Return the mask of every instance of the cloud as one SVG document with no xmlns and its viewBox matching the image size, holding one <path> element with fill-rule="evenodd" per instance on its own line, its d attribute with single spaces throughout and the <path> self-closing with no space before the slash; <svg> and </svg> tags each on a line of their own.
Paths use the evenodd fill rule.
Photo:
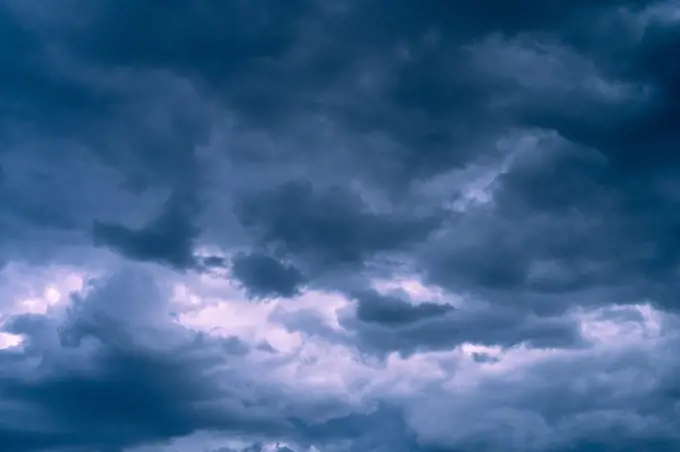
<svg viewBox="0 0 680 452">
<path fill-rule="evenodd" d="M 245 288 L 248 293 L 254 298 L 279 297 L 291 297 L 300 293 L 300 287 L 304 282 L 304 277 L 300 271 L 292 265 L 282 263 L 268 255 L 260 254 L 247 254 L 240 253 L 233 257 L 231 271 L 233 275 Z"/>
<path fill-rule="evenodd" d="M 197 214 L 195 201 L 186 196 L 174 193 L 165 204 L 161 213 L 148 224 L 139 229 L 132 229 L 119 224 L 98 221 L 94 222 L 92 231 L 95 244 L 107 246 L 130 258 L 141 261 L 158 261 L 180 269 L 185 269 L 196 265 L 194 254 L 194 241 L 200 232 L 194 222 L 193 217 Z"/>
<path fill-rule="evenodd" d="M 98 281 L 83 294 L 74 293 L 72 304 L 60 313 L 53 310 L 45 314 L 21 314 L 10 318 L 3 326 L 4 331 L 24 337 L 21 346 L 0 351 L 0 359 L 4 362 L 0 391 L 9 410 L 3 411 L 0 444 L 11 450 L 51 450 L 57 448 L 114 449 L 186 435 L 201 430 L 231 431 L 236 434 L 261 433 L 263 428 L 273 433 L 287 429 L 285 417 L 278 417 L 263 406 L 253 406 L 247 399 L 260 396 L 246 389 L 247 382 L 241 368 L 249 351 L 247 345 L 235 337 L 220 339 L 186 329 L 173 322 L 168 304 L 163 292 L 149 274 L 136 270 L 128 270 L 106 280 Z M 27 425 L 22 422 L 30 416 L 35 420 Z M 43 363 L 37 368 L 33 367 L 35 358 Z M 26 380 L 27 371 L 33 376 Z"/>
<path fill-rule="evenodd" d="M 378 294 L 369 292 L 355 295 L 358 299 L 357 314 L 357 319 L 364 322 L 379 323 L 396 325 L 412 323 L 434 317 L 442 316 L 455 308 L 449 305 L 426 302 L 416 305 L 412 305 L 398 298 L 382 296 Z"/>
<path fill-rule="evenodd" d="M 343 188 L 338 187 L 316 190 L 310 182 L 293 181 L 264 192 L 256 193 L 243 199 L 238 210 L 238 215 L 243 225 L 252 230 L 256 238 L 263 244 L 281 248 L 283 252 L 308 261 L 317 267 L 334 266 L 360 265 L 373 254 L 383 251 L 391 251 L 406 247 L 413 242 L 425 239 L 438 223 L 436 218 L 403 217 L 370 211 L 359 196 Z"/>
<path fill-rule="evenodd" d="M 69 0 L 55 8 L 34 0 L 6 0 L 0 10 L 0 194 L 0 450 L 39 451 L 292 450 L 296 452 L 459 451 L 677 450 L 677 324 L 680 164 L 677 154 L 680 74 L 678 5 L 665 0 L 414 2 L 343 1 L 175 2 L 160 10 L 151 1 Z"/>
<path fill-rule="evenodd" d="M 425 350 L 447 350 L 468 342 L 505 347 L 512 347 L 523 343 L 539 348 L 564 348 L 585 346 L 585 342 L 580 333 L 578 323 L 569 317 L 548 317 L 532 316 L 520 311 L 487 306 L 471 306 L 467 304 L 455 308 L 451 305 L 428 302 L 415 303 L 399 298 L 370 292 L 358 294 L 355 315 L 341 314 L 341 322 L 347 330 L 359 333 L 358 346 L 381 354 L 397 351 L 406 355 Z"/>
<path fill-rule="evenodd" d="M 575 355 L 556 356 L 530 364 L 520 373 L 513 371 L 519 378 L 508 378 L 502 361 L 484 364 L 499 370 L 476 382 L 472 394 L 465 385 L 443 389 L 448 395 L 433 396 L 430 403 L 414 404 L 411 420 L 425 436 L 444 447 L 484 450 L 493 450 L 502 436 L 507 450 L 594 450 L 620 447 L 624 450 L 645 449 L 667 451 L 676 440 L 670 406 L 662 407 L 665 403 L 664 377 L 653 377 L 662 365 L 663 358 L 648 350 L 642 350 L 635 346 L 627 349 L 609 350 L 604 360 L 597 352 L 580 352 Z M 451 415 L 460 422 L 453 431 L 445 421 L 433 422 L 438 413 Z M 650 410 L 637 402 L 642 399 L 649 400 L 654 407 Z"/>
</svg>

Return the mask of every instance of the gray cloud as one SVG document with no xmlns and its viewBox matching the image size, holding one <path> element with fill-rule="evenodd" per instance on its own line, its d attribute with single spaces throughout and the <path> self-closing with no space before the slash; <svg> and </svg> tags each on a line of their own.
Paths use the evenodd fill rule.
<svg viewBox="0 0 680 452">
<path fill-rule="evenodd" d="M 239 253 L 232 260 L 232 274 L 245 288 L 251 297 L 257 298 L 280 297 L 292 297 L 300 292 L 300 286 L 304 283 L 305 279 L 301 272 L 292 265 L 283 263 L 270 256 L 259 253 L 247 254 Z"/>
<path fill-rule="evenodd" d="M 365 353 L 384 358 L 393 351 L 407 357 L 420 352 L 450 350 L 465 343 L 499 346 L 507 349 L 522 345 L 534 348 L 555 348 L 576 349 L 589 347 L 588 339 L 583 338 L 577 320 L 564 316 L 546 316 L 530 315 L 521 309 L 512 309 L 489 305 L 465 305 L 459 308 L 446 304 L 427 302 L 415 303 L 408 299 L 367 291 L 353 294 L 356 303 L 353 307 L 341 309 L 337 316 L 343 331 L 329 327 L 322 318 L 312 311 L 290 313 L 283 311 L 275 312 L 270 319 L 283 325 L 290 331 L 303 333 L 312 337 L 318 337 L 333 343 L 353 346 Z"/>
<path fill-rule="evenodd" d="M 166 202 L 161 213 L 148 224 L 139 229 L 132 229 L 119 224 L 95 221 L 92 232 L 95 244 L 108 246 L 133 259 L 144 261 L 158 261 L 180 269 L 185 269 L 196 265 L 194 254 L 194 242 L 200 231 L 194 223 L 193 217 L 197 214 L 196 202 L 191 195 L 175 193 Z"/>
<path fill-rule="evenodd" d="M 399 298 L 364 292 L 357 297 L 356 317 L 345 317 L 342 322 L 348 330 L 358 332 L 360 339 L 359 346 L 382 353 L 395 350 L 408 355 L 420 350 L 446 350 L 466 342 L 510 347 L 523 343 L 536 347 L 584 347 L 585 342 L 578 330 L 578 325 L 574 320 L 560 317 L 542 317 L 527 315 L 522 311 L 517 311 L 497 307 L 455 308 L 449 305 L 426 302 L 414 304 Z"/>
<path fill-rule="evenodd" d="M 406 217 L 378 212 L 371 212 L 358 195 L 341 187 L 333 187 L 327 190 L 315 189 L 311 183 L 294 181 L 264 192 L 256 193 L 245 197 L 239 205 L 238 215 L 243 225 L 251 230 L 259 242 L 296 257 L 301 258 L 318 267 L 360 265 L 373 254 L 385 251 L 394 251 L 426 238 L 437 225 L 438 218 Z"/>
<path fill-rule="evenodd" d="M 430 318 L 442 316 L 453 310 L 453 307 L 449 305 L 426 302 L 416 305 L 411 304 L 396 297 L 382 296 L 378 294 L 369 292 L 361 293 L 355 295 L 358 301 L 357 308 L 357 319 L 364 322 L 375 323 L 381 323 L 389 325 L 396 325 L 413 323 Z"/>
<path fill-rule="evenodd" d="M 152 348 L 139 342 L 139 335 L 149 328 L 156 329 L 169 322 L 162 320 L 161 299 L 151 281 L 140 275 L 130 274 L 116 278 L 75 303 L 60 322 L 52 316 L 24 315 L 11 319 L 4 329 L 25 336 L 27 341 L 22 350 L 2 350 L 3 376 L 0 390 L 6 403 L 17 407 L 3 414 L 0 443 L 9 450 L 39 450 L 59 448 L 117 448 L 189 433 L 200 427 L 216 428 L 233 424 L 237 430 L 248 424 L 248 420 L 237 421 L 243 414 L 228 414 L 230 410 L 238 410 L 238 401 L 224 411 L 212 398 L 219 393 L 215 382 L 201 374 L 219 366 L 222 360 L 218 348 L 201 346 L 183 333 L 175 337 L 175 345 L 159 343 Z M 45 363 L 40 368 L 32 370 L 34 377 L 27 381 L 22 377 L 37 356 Z M 11 420 L 31 416 L 36 421 L 25 425 Z M 157 338 L 162 339 L 163 333 L 156 331 Z"/>
<path fill-rule="evenodd" d="M 619 311 L 611 306 L 648 302 L 666 316 L 677 311 L 679 167 L 680 68 L 677 5 L 663 1 L 401 1 L 284 2 L 174 2 L 161 9 L 152 1 L 67 0 L 57 9 L 32 0 L 7 0 L 0 5 L 0 241 L 0 269 L 14 263 L 109 268 L 101 247 L 129 261 L 162 264 L 177 278 L 231 266 L 231 276 L 251 298 L 297 298 L 323 291 L 352 300 L 332 328 L 317 311 L 276 310 L 270 319 L 321 342 L 366 355 L 414 357 L 472 342 L 514 351 L 520 345 L 538 353 L 589 353 L 599 347 L 585 338 L 576 313 L 597 308 L 611 322 L 642 324 L 638 310 Z M 274 360 L 294 359 L 272 345 L 258 347 L 232 335 L 219 340 L 170 322 L 166 294 L 129 275 L 67 301 L 67 309 L 21 315 L 0 299 L 0 326 L 27 340 L 19 349 L 0 349 L 0 450 L 118 450 L 207 430 L 251 435 L 260 449 L 272 437 L 288 438 L 300 445 L 323 444 L 331 450 L 491 450 L 511 440 L 498 425 L 548 440 L 528 440 L 535 450 L 677 450 L 673 417 L 678 393 L 676 352 L 665 344 L 665 362 L 654 347 L 628 353 L 607 351 L 609 358 L 538 365 L 506 382 L 489 378 L 458 406 L 436 390 L 410 405 L 400 401 L 316 423 L 295 411 L 303 410 L 277 388 L 247 386 L 253 370 L 243 363 L 261 351 Z M 466 301 L 454 308 L 442 300 L 416 301 L 405 295 L 384 295 L 369 288 L 372 279 L 407 276 Z M 635 369 L 655 383 L 624 392 Z M 481 352 L 471 358 L 480 366 L 504 365 Z M 333 411 L 339 403 L 330 396 L 316 408 Z M 577 392 L 567 374 L 585 385 Z M 206 258 L 205 249 L 220 251 Z"/>
<path fill-rule="evenodd" d="M 120 450 L 126 447 L 159 442 L 204 430 L 214 430 L 258 438 L 285 436 L 295 438 L 290 422 L 304 422 L 304 413 L 287 405 L 285 393 L 267 385 L 265 381 L 251 382 L 245 360 L 251 350 L 237 337 L 219 339 L 173 324 L 166 295 L 149 274 L 132 269 L 103 281 L 94 281 L 86 294 L 73 294 L 73 303 L 66 311 L 44 314 L 23 314 L 12 317 L 2 326 L 4 331 L 23 336 L 26 342 L 18 348 L 1 350 L 0 394 L 7 409 L 0 414 L 0 445 L 8 450 Z M 35 359 L 42 363 L 36 368 Z"/>
<path fill-rule="evenodd" d="M 675 372 L 664 365 L 663 347 L 655 352 L 644 351 L 639 349 L 619 350 L 602 359 L 602 356 L 588 354 L 574 357 L 552 359 L 529 367 L 519 380 L 508 379 L 506 375 L 490 375 L 477 382 L 480 386 L 471 398 L 460 392 L 454 397 L 435 392 L 430 402 L 413 405 L 409 418 L 411 427 L 417 425 L 420 432 L 445 450 L 494 450 L 502 443 L 507 450 L 589 451 L 594 450 L 670 450 L 677 441 L 674 410 L 675 399 L 668 398 L 666 378 Z M 459 420 L 453 430 L 447 420 L 453 418 Z M 441 415 L 450 416 L 445 420 L 434 422 Z"/>
</svg>

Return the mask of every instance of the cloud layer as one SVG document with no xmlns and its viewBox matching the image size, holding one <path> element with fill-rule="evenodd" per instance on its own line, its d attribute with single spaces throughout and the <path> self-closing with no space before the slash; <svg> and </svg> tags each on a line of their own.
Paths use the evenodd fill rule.
<svg viewBox="0 0 680 452">
<path fill-rule="evenodd" d="M 680 5 L 671 0 L 533 1 L 311 1 L 202 1 L 159 4 L 150 0 L 66 0 L 53 7 L 34 0 L 0 1 L 0 256 L 0 450 L 63 452 L 267 451 L 292 452 L 676 451 L 680 447 L 679 326 L 680 202 L 680 62 Z"/>
</svg>

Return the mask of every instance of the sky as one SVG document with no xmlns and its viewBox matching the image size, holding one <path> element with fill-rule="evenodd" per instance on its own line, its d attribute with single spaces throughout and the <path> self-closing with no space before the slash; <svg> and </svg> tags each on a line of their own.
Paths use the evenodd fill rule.
<svg viewBox="0 0 680 452">
<path fill-rule="evenodd" d="M 676 0 L 256 0 L 0 0 L 0 451 L 17 452 L 668 452 L 680 450 L 680 100 L 680 3 Z"/>
</svg>

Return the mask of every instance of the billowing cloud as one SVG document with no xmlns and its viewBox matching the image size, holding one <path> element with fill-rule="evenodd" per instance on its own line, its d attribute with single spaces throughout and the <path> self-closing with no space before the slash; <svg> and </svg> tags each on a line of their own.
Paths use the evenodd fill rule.
<svg viewBox="0 0 680 452">
<path fill-rule="evenodd" d="M 291 297 L 300 293 L 300 287 L 304 282 L 305 278 L 299 270 L 290 264 L 283 263 L 270 256 L 260 253 L 247 254 L 239 253 L 232 259 L 232 274 L 244 287 L 250 296 L 256 298 L 279 297 Z"/>
<path fill-rule="evenodd" d="M 284 253 L 301 258 L 318 267 L 332 266 L 359 265 L 376 253 L 387 251 L 396 251 L 416 241 L 424 240 L 436 225 L 436 219 L 426 218 L 420 219 L 413 215 L 407 217 L 381 212 L 371 212 L 359 196 L 344 189 L 334 187 L 316 194 L 311 184 L 306 182 L 291 182 L 266 192 L 256 193 L 243 200 L 238 209 L 239 218 L 245 227 L 252 230 L 255 237 L 263 244 L 282 249 Z"/>
<path fill-rule="evenodd" d="M 193 205 L 194 201 L 182 195 L 173 194 L 163 207 L 163 211 L 148 224 L 138 229 L 132 229 L 120 224 L 96 221 L 93 226 L 94 243 L 110 247 L 124 255 L 136 260 L 145 261 L 159 261 L 180 269 L 195 266 L 194 249 L 194 240 L 199 231 L 196 226 L 192 224 L 196 209 Z"/>
<path fill-rule="evenodd" d="M 678 119 L 680 115 L 680 7 L 672 0 L 534 1 L 346 1 L 172 2 L 162 8 L 149 0 L 66 0 L 54 7 L 35 0 L 7 0 L 0 5 L 0 267 L 0 449 L 15 451 L 106 451 L 367 452 L 677 450 L 680 360 L 677 353 L 680 171 Z"/>
</svg>

